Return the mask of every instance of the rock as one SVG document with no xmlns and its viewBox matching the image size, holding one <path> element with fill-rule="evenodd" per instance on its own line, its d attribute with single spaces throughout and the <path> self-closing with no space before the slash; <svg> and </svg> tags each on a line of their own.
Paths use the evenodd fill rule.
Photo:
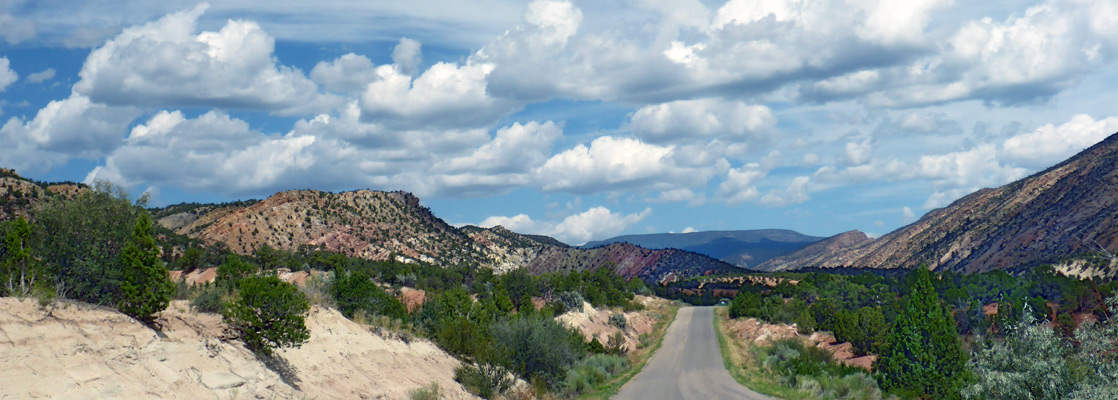
<svg viewBox="0 0 1118 400">
<path fill-rule="evenodd" d="M 226 371 L 213 371 L 209 372 L 203 373 L 201 377 L 201 383 L 210 389 L 225 389 L 243 386 L 245 382 L 241 377 Z"/>
</svg>

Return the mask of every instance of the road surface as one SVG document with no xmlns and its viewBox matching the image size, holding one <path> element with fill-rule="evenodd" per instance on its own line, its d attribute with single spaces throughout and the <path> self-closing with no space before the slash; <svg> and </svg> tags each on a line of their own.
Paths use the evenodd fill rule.
<svg viewBox="0 0 1118 400">
<path fill-rule="evenodd" d="M 773 398 L 756 393 L 738 384 L 725 369 L 713 326 L 713 307 L 686 307 L 680 309 L 675 320 L 669 328 L 661 346 L 637 376 L 627 383 L 613 399 L 628 400 L 669 399 L 732 399 L 773 400 Z"/>
</svg>

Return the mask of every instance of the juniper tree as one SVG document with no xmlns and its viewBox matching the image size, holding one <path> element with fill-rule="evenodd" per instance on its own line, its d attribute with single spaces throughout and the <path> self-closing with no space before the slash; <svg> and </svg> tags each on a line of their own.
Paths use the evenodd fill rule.
<svg viewBox="0 0 1118 400">
<path fill-rule="evenodd" d="M 915 271 L 913 285 L 901 313 L 892 326 L 881 356 L 877 363 L 878 379 L 883 389 L 904 395 L 942 399 L 956 398 L 967 374 L 966 361 L 952 318 L 942 305 L 932 285 L 930 272 L 923 267 Z"/>
<path fill-rule="evenodd" d="M 165 310 L 174 291 L 174 285 L 169 278 L 167 269 L 159 256 L 159 251 L 152 233 L 152 220 L 146 213 L 142 213 L 135 225 L 131 239 L 122 251 L 121 262 L 124 270 L 121 285 L 121 294 L 118 308 L 126 314 L 142 321 L 150 322 L 155 313 Z"/>
</svg>

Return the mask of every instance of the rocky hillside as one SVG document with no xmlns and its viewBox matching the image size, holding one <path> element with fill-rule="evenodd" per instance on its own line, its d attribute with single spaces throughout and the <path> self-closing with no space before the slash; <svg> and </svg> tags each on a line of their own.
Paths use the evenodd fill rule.
<svg viewBox="0 0 1118 400">
<path fill-rule="evenodd" d="M 419 204 L 419 199 L 409 193 L 361 190 L 339 193 L 302 190 L 281 192 L 261 201 L 221 206 L 200 206 L 179 212 L 160 212 L 159 224 L 176 232 L 209 243 L 221 242 L 227 244 L 233 252 L 247 254 L 264 245 L 287 250 L 294 250 L 303 245 L 318 246 L 352 256 L 376 260 L 396 259 L 402 261 L 416 261 L 440 265 L 457 264 L 478 265 L 486 259 L 485 255 L 468 236 L 431 214 L 430 210 Z"/>
<path fill-rule="evenodd" d="M 773 258 L 755 267 L 763 271 L 777 271 L 807 267 L 826 264 L 827 259 L 840 251 L 872 241 L 869 237 L 862 232 L 856 230 L 852 230 L 822 240 L 807 246 L 797 251 Z"/>
<path fill-rule="evenodd" d="M 858 243 L 823 256 L 799 252 L 764 266 L 770 269 L 793 269 L 812 266 L 821 267 L 911 268 L 925 263 L 933 269 L 973 272 L 1000 269 L 1024 268 L 1044 263 L 1062 263 L 1096 270 L 1076 272 L 1097 275 L 1114 274 L 1114 263 L 1107 258 L 1101 263 L 1083 263 L 1082 259 L 1089 258 L 1102 251 L 1118 252 L 1118 185 L 1118 135 L 1113 135 L 1064 162 L 1031 176 L 998 188 L 981 190 L 959 199 L 947 207 L 930 212 L 919 220 L 875 240 Z"/>
<path fill-rule="evenodd" d="M 803 248 L 824 238 L 805 235 L 794 231 L 781 229 L 765 229 L 763 230 L 711 231 L 698 232 L 628 235 L 588 243 L 582 247 L 590 248 L 615 243 L 628 243 L 651 249 L 663 249 L 674 248 L 699 253 L 744 268 L 751 268 L 773 258 Z"/>
<path fill-rule="evenodd" d="M 18 216 L 30 218 L 30 211 L 50 198 L 58 195 L 69 196 L 83 190 L 84 185 L 73 183 L 56 183 L 48 184 L 31 181 L 18 175 L 14 170 L 0 168 L 0 221 L 14 219 Z"/>
<path fill-rule="evenodd" d="M 428 341 L 414 338 L 406 341 L 390 335 L 381 336 L 343 317 L 338 311 L 314 306 L 306 320 L 311 339 L 299 348 L 279 350 L 276 354 L 288 364 L 283 368 L 268 367 L 239 342 L 225 337 L 221 316 L 191 312 L 184 301 L 173 302 L 157 321 L 162 330 L 156 331 L 116 311 L 78 303 L 66 304 L 47 315 L 33 299 L 0 298 L 0 372 L 0 398 L 48 398 L 71 399 L 115 398 L 173 399 L 294 398 L 408 398 L 410 391 L 436 382 L 444 398 L 463 399 L 474 398 L 453 380 L 453 370 L 461 363 Z"/>
<path fill-rule="evenodd" d="M 573 248 L 549 237 L 515 233 L 499 226 L 487 229 L 474 226 L 455 228 L 435 216 L 410 193 L 360 190 L 351 192 L 333 193 L 304 190 L 278 193 L 264 200 L 216 205 L 183 204 L 156 211 L 160 225 L 179 233 L 208 243 L 224 243 L 234 252 L 248 254 L 264 245 L 292 251 L 304 245 L 321 246 L 329 250 L 367 259 L 426 263 L 436 265 L 465 265 L 492 268 L 501 273 L 522 267 L 534 273 L 591 269 L 609 265 L 625 276 L 655 281 L 669 274 L 680 276 L 736 271 L 737 267 L 699 254 L 678 250 L 651 250 L 628 244 L 616 244 L 590 249 Z"/>
</svg>

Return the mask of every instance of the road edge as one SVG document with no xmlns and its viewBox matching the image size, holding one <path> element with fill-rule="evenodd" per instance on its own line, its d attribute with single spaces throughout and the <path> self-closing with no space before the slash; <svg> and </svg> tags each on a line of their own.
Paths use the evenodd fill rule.
<svg viewBox="0 0 1118 400">
<path fill-rule="evenodd" d="M 593 392 L 577 397 L 580 399 L 608 399 L 618 394 L 621 388 L 641 372 L 645 366 L 652 357 L 660 348 L 663 340 L 666 336 L 667 330 L 674 322 L 680 309 L 685 305 L 678 305 L 673 301 L 670 315 L 664 320 L 667 322 L 657 329 L 658 335 L 654 343 L 644 355 L 640 356 L 637 363 L 628 371 L 611 381 L 607 384 L 597 388 Z"/>
</svg>

